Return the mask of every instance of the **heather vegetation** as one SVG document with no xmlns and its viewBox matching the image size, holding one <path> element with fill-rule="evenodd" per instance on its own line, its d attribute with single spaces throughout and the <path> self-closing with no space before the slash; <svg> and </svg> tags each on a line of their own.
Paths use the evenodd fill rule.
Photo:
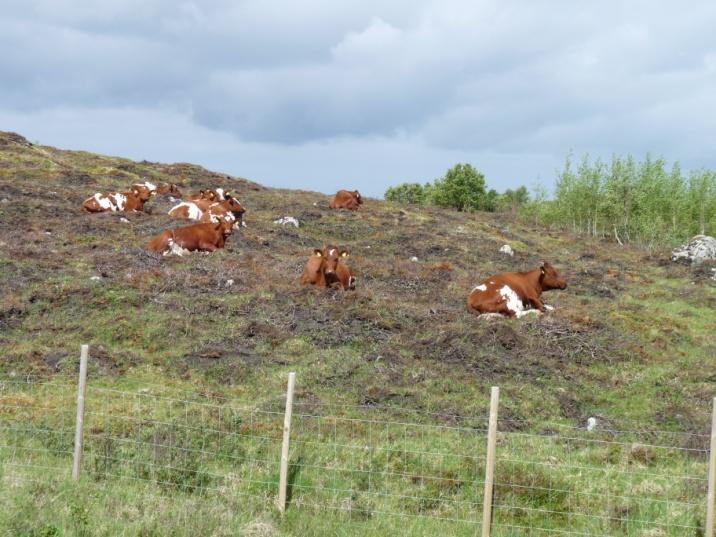
<svg viewBox="0 0 716 537">
<path fill-rule="evenodd" d="M 656 245 L 650 253 L 632 244 L 619 226 L 620 247 L 602 216 L 597 221 L 597 235 L 539 212 L 526 219 L 529 207 L 557 208 L 557 201 L 528 200 L 524 188 L 498 196 L 495 212 L 480 209 L 489 192 L 478 174 L 464 165 L 436 183 L 458 203 L 454 208 L 367 199 L 358 211 L 330 211 L 326 194 L 273 188 L 192 165 L 142 162 L 32 144 L 13 133 L 0 133 L 0 434 L 0 536 L 195 535 L 298 536 L 474 535 L 481 510 L 485 420 L 491 385 L 501 386 L 495 507 L 496 535 L 600 534 L 627 537 L 698 535 L 702 527 L 711 397 L 716 389 L 714 341 L 716 288 L 705 272 L 669 262 L 669 249 Z M 177 184 L 186 193 L 209 187 L 232 189 L 246 208 L 247 227 L 233 234 L 218 253 L 167 257 L 145 251 L 148 239 L 177 224 L 166 216 L 172 203 L 165 195 L 151 199 L 144 214 L 88 214 L 79 209 L 83 200 L 96 191 L 116 191 L 143 179 Z M 539 318 L 484 320 L 467 312 L 464 299 L 476 283 L 494 273 L 535 268 L 548 259 L 568 281 L 568 289 L 545 294 L 554 311 Z M 347 249 L 358 282 L 355 292 L 299 287 L 299 277 L 309 254 L 329 243 Z M 284 393 L 288 371 L 297 372 L 289 509 L 283 518 L 275 509 Z M 78 348 L 90 344 L 85 463 L 79 484 L 70 481 Z M 299 220 L 299 228 L 273 223 L 287 214 Z M 594 433 L 585 429 L 590 417 L 598 419 Z M 515 256 L 498 252 L 507 243 Z M 707 233 L 711 217 L 703 205 Z"/>
</svg>

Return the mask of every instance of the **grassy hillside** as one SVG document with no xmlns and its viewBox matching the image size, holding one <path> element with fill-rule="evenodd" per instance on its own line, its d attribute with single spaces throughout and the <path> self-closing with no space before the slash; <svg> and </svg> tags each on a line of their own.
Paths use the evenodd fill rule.
<svg viewBox="0 0 716 537">
<path fill-rule="evenodd" d="M 582 427 L 590 415 L 611 427 L 708 432 L 710 400 L 716 392 L 716 286 L 699 272 L 666 262 L 669 253 L 649 256 L 637 249 L 555 233 L 496 214 L 468 214 L 429 208 L 412 209 L 368 198 L 358 213 L 329 211 L 326 195 L 298 190 L 273 189 L 193 165 L 140 162 L 31 144 L 18 135 L 0 132 L 0 379 L 40 378 L 68 389 L 54 389 L 52 397 L 71 397 L 80 343 L 92 345 L 91 381 L 96 386 L 132 389 L 159 386 L 168 393 L 206 393 L 248 404 L 279 405 L 287 371 L 297 371 L 297 401 L 314 405 L 371 405 L 379 415 L 384 407 L 403 407 L 435 416 L 436 423 L 473 424 L 475 416 L 485 416 L 491 384 L 502 387 L 500 416 L 518 430 L 548 422 Z M 147 214 L 85 214 L 79 204 L 95 191 L 120 190 L 144 178 L 177 183 L 185 193 L 207 187 L 231 188 L 245 206 L 247 227 L 231 236 L 223 252 L 163 258 L 142 249 L 151 236 L 175 224 L 165 214 L 173 203 L 161 196 L 147 203 Z M 403 526 L 379 517 L 347 524 L 339 519 L 311 517 L 296 509 L 281 524 L 265 512 L 263 502 L 209 507 L 190 495 L 173 497 L 152 495 L 161 519 L 144 510 L 129 515 L 128 535 L 217 533 L 276 534 L 393 534 Z M 568 279 L 569 289 L 544 295 L 556 311 L 540 318 L 483 320 L 465 311 L 466 295 L 477 282 L 495 272 L 532 269 L 547 259 Z M 297 282 L 308 254 L 329 243 L 347 248 L 358 283 L 355 293 L 301 288 Z M 51 490 L 21 486 L 6 501 L 4 526 L 32 536 L 51 523 L 39 499 L 70 493 L 66 482 L 57 482 Z M 96 493 L 88 483 L 51 526 L 69 536 L 95 526 L 97 534 L 117 535 L 105 507 L 82 504 Z M 177 525 L 170 531 L 166 526 L 185 510 L 194 508 L 202 521 L 222 520 L 216 528 Z M 150 500 L 139 490 L 105 488 L 103 495 L 127 494 L 121 502 L 130 511 Z M 299 230 L 271 223 L 286 214 L 301 221 Z M 514 258 L 497 253 L 502 244 L 512 245 Z M 417 535 L 435 533 L 430 525 Z"/>
</svg>

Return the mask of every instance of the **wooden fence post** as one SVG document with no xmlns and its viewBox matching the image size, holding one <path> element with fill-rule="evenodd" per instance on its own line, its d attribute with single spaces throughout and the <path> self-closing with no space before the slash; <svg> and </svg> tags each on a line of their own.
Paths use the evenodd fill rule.
<svg viewBox="0 0 716 537">
<path fill-rule="evenodd" d="M 707 507 L 705 537 L 714 537 L 715 510 L 716 494 L 716 398 L 714 398 L 712 408 L 712 418 L 710 444 L 708 478 Z"/>
<path fill-rule="evenodd" d="M 72 479 L 78 482 L 80 473 L 83 441 L 84 402 L 85 401 L 88 352 L 88 345 L 82 345 L 81 349 L 79 379 L 78 388 L 76 421 Z"/>
<path fill-rule="evenodd" d="M 489 537 L 491 527 L 493 490 L 496 449 L 497 423 L 499 396 L 499 387 L 492 386 L 491 391 L 490 410 L 488 431 L 484 491 L 483 506 L 482 529 L 481 537 Z"/>
<path fill-rule="evenodd" d="M 286 506 L 288 469 L 289 463 L 289 448 L 290 432 L 292 412 L 293 395 L 295 382 L 295 372 L 290 372 L 287 385 L 286 400 L 281 457 L 278 508 L 283 516 Z"/>
</svg>

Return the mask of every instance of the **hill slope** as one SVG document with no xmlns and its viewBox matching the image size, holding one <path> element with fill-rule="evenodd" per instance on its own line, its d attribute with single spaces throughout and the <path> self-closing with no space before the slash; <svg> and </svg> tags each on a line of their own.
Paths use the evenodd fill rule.
<svg viewBox="0 0 716 537">
<path fill-rule="evenodd" d="M 360 405 L 387 419 L 393 406 L 432 414 L 432 420 L 477 430 L 486 410 L 490 385 L 501 386 L 501 430 L 546 431 L 558 424 L 583 427 L 588 416 L 598 416 L 600 427 L 675 430 L 697 433 L 708 432 L 710 398 L 716 393 L 715 286 L 696 272 L 632 248 L 555 233 L 502 214 L 467 214 L 432 208 L 407 208 L 369 198 L 358 213 L 329 211 L 326 196 L 306 191 L 273 189 L 188 164 L 139 162 L 31 144 L 16 134 L 0 132 L 0 379 L 41 378 L 54 383 L 53 414 L 23 415 L 53 432 L 70 422 L 79 344 L 91 344 L 90 385 L 134 391 L 157 385 L 173 394 L 199 393 L 273 409 L 281 404 L 287 371 L 297 371 L 297 400 L 299 405 Z M 79 498 L 60 513 L 68 535 L 83 535 L 90 516 L 96 534 L 117 535 L 116 509 L 133 524 L 120 530 L 153 535 L 245 534 L 250 535 L 391 535 L 405 531 L 401 521 L 369 516 L 382 510 L 446 516 L 441 502 L 469 502 L 476 512 L 481 501 L 468 484 L 476 479 L 474 438 L 450 442 L 443 431 L 430 437 L 421 431 L 416 449 L 445 447 L 469 453 L 453 467 L 444 456 L 430 469 L 425 461 L 391 461 L 400 477 L 410 470 L 439 472 L 437 488 L 412 480 L 385 483 L 399 503 L 370 504 L 351 522 L 296 509 L 283 525 L 269 520 L 267 531 L 246 522 L 265 515 L 265 502 L 238 504 L 219 487 L 211 502 L 198 503 L 193 496 L 198 472 L 166 477 L 186 494 L 158 495 L 110 480 L 75 490 L 64 482 L 17 489 L 0 503 L 0 524 L 16 534 L 54 535 L 51 503 L 62 494 Z M 185 193 L 212 186 L 233 189 L 246 208 L 247 227 L 231 236 L 222 252 L 165 258 L 144 251 L 145 242 L 162 230 L 179 224 L 165 216 L 172 203 L 165 197 L 150 200 L 146 214 L 86 214 L 79 207 L 94 191 L 121 190 L 144 178 L 177 183 Z M 566 512 L 568 519 L 550 516 L 527 521 L 520 513 L 504 515 L 509 523 L 592 531 L 593 516 L 577 527 L 575 517 L 600 509 L 629 536 L 629 516 L 648 521 L 658 516 L 634 500 L 647 490 L 658 497 L 668 486 L 633 482 L 633 453 L 623 458 L 602 447 L 579 454 L 596 467 L 611 463 L 630 480 L 626 483 L 607 476 L 604 485 L 635 492 L 620 504 L 609 498 L 603 505 L 588 497 L 580 507 L 562 489 L 582 490 L 583 481 L 567 467 L 558 477 L 554 468 L 528 474 L 514 466 L 510 471 L 518 492 L 505 503 L 522 501 L 543 513 Z M 536 319 L 481 319 L 465 310 L 466 295 L 478 281 L 495 272 L 532 269 L 542 260 L 550 260 L 568 280 L 568 290 L 544 295 L 556 311 Z M 356 292 L 300 288 L 298 281 L 308 254 L 329 243 L 346 248 L 358 280 Z M 660 458 L 656 470 L 645 463 L 646 471 L 704 472 L 705 460 L 687 455 Z M 96 449 L 120 449 L 95 437 L 90 474 L 99 479 L 110 456 L 96 456 Z M 552 460 L 570 460 L 578 453 L 558 442 L 537 450 Z M 117 443 L 135 434 L 127 426 L 98 422 L 92 430 L 97 436 L 111 429 Z M 674 481 L 669 498 L 692 498 L 703 491 Z M 381 502 L 361 476 L 344 488 L 367 487 L 367 495 L 349 500 Z M 8 393 L 9 401 L 42 401 L 48 391 L 25 394 Z M 705 449 L 705 438 L 687 435 L 678 449 Z M 16 426 L 2 404 L 0 408 L 0 435 Z M 329 469 L 339 456 L 318 450 L 312 456 Z M 286 214 L 301 221 L 298 229 L 271 223 Z M 435 535 L 431 518 L 415 535 Z M 70 428 L 58 443 L 65 451 L 73 439 Z M 515 257 L 497 253 L 502 244 L 511 244 Z M 405 456 L 407 440 L 399 435 L 384 440 L 401 444 Z M 162 433 L 161 427 L 153 431 L 154 456 Z M 27 439 L 39 450 L 45 436 Z M 206 436 L 184 440 L 204 447 Z M 525 495 L 529 486 L 550 494 Z M 233 466 L 220 472 L 236 481 Z M 183 524 L 180 514 L 201 513 Z M 106 397 L 105 405 L 126 403 Z M 252 497 L 274 494 L 260 489 Z"/>
<path fill-rule="evenodd" d="M 79 343 L 101 347 L 102 375 L 125 375 L 149 363 L 168 378 L 218 386 L 235 395 L 261 393 L 283 370 L 298 369 L 301 391 L 323 400 L 340 396 L 353 403 L 377 402 L 462 414 L 484 406 L 488 385 L 500 384 L 506 397 L 503 409 L 517 419 L 535 415 L 581 419 L 596 413 L 615 419 L 628 417 L 662 425 L 678 415 L 692 428 L 707 425 L 688 416 L 703 410 L 714 389 L 713 363 L 716 292 L 709 282 L 695 280 L 689 270 L 610 243 L 583 240 L 513 221 L 506 215 L 460 213 L 435 209 L 408 209 L 371 199 L 356 213 L 328 211 L 326 196 L 310 192 L 272 189 L 187 164 L 153 164 L 33 145 L 16 135 L 0 134 L 0 232 L 1 257 L 3 370 L 46 375 L 73 368 Z M 116 214 L 88 215 L 79 210 L 81 201 L 97 190 L 120 190 L 143 178 L 177 183 L 185 192 L 207 187 L 233 188 L 247 209 L 247 228 L 232 236 L 224 252 L 165 259 L 142 250 L 149 237 L 174 224 L 165 214 L 172 202 L 158 197 L 147 204 L 148 214 L 131 214 L 127 224 Z M 465 296 L 478 280 L 498 271 L 532 269 L 543 259 L 549 259 L 569 280 L 568 290 L 546 294 L 556 313 L 537 320 L 483 321 L 465 311 Z M 299 288 L 298 280 L 307 255 L 329 242 L 348 248 L 359 283 L 355 294 Z M 275 225 L 271 221 L 286 214 L 299 218 L 300 229 Z M 513 259 L 497 252 L 505 242 L 517 251 Z"/>
</svg>

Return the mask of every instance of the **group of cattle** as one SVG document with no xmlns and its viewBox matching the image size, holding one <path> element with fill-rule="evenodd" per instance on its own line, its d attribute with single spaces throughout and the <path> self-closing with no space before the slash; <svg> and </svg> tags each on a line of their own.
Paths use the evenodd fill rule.
<svg viewBox="0 0 716 537">
<path fill-rule="evenodd" d="M 147 247 L 150 251 L 165 253 L 175 252 L 180 254 L 185 251 L 206 251 L 211 252 L 224 247 L 226 239 L 235 228 L 244 225 L 243 218 L 245 210 L 238 200 L 225 189 L 202 190 L 180 202 L 168 212 L 169 217 L 194 220 L 198 223 L 164 231 L 150 241 Z M 472 290 L 467 299 L 468 310 L 478 314 L 496 314 L 511 317 L 520 317 L 530 311 L 545 312 L 551 308 L 540 299 L 544 291 L 566 288 L 566 282 L 547 261 L 532 271 L 502 273 L 487 278 Z M 323 287 L 334 287 L 350 290 L 355 289 L 356 278 L 346 262 L 348 252 L 330 245 L 322 249 L 316 249 L 306 264 L 301 279 L 301 284 Z M 121 193 L 97 193 L 83 202 L 82 207 L 88 212 L 122 211 L 142 211 L 145 203 L 155 194 L 168 194 L 179 199 L 183 196 L 175 184 L 156 184 L 146 181 L 132 185 L 129 191 Z M 341 190 L 334 195 L 329 204 L 330 209 L 358 210 L 363 201 L 359 191 Z"/>
</svg>

